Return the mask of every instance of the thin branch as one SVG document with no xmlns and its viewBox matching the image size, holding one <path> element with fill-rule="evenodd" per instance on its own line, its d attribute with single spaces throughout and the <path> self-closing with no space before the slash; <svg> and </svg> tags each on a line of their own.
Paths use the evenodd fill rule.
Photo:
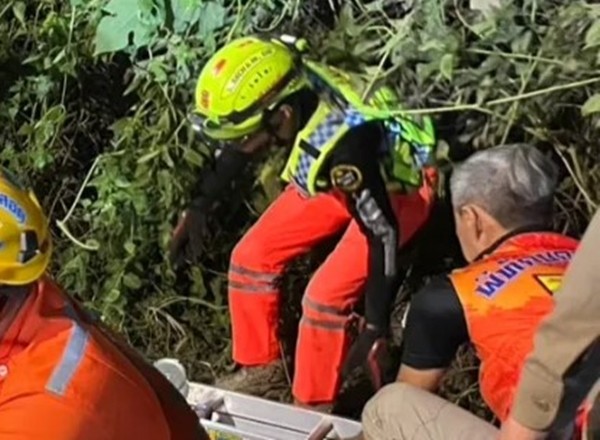
<svg viewBox="0 0 600 440">
<path fill-rule="evenodd" d="M 75 199 L 66 215 L 62 220 L 58 220 L 57 223 L 66 223 L 69 219 L 73 213 L 77 204 L 78 204 L 83 192 L 92 176 L 92 175 L 100 161 L 102 157 L 101 155 L 98 155 L 92 164 L 77 194 Z"/>
<path fill-rule="evenodd" d="M 439 113 L 461 111 L 471 110 L 478 111 L 483 111 L 486 106 L 492 106 L 514 102 L 548 94 L 559 91 L 581 87 L 595 83 L 600 82 L 600 77 L 595 77 L 589 79 L 577 81 L 561 85 L 554 86 L 536 90 L 531 92 L 521 94 L 493 100 L 480 104 L 462 104 L 458 105 L 433 108 L 418 109 L 393 111 L 392 114 L 400 115 L 407 114 L 414 114 L 412 115 Z"/>
<path fill-rule="evenodd" d="M 501 141 L 501 144 L 505 144 L 511 129 L 514 124 L 516 117 L 517 111 L 519 107 L 519 101 L 515 101 L 511 106 L 510 111 L 509 121 L 505 128 Z M 537 60 L 530 63 L 530 66 L 523 79 L 521 85 L 519 89 L 519 94 L 523 94 L 538 64 Z M 538 55 L 541 53 L 542 49 L 539 49 Z"/>
<path fill-rule="evenodd" d="M 584 197 L 587 203 L 589 213 L 593 213 L 597 209 L 597 205 L 592 199 L 584 187 L 582 183 L 582 177 L 576 173 L 573 169 L 571 165 L 565 156 L 561 148 L 555 147 L 554 149 L 556 150 L 568 171 L 582 196 Z"/>
<path fill-rule="evenodd" d="M 511 59 L 518 59 L 528 61 L 536 61 L 550 64 L 554 64 L 565 68 L 565 63 L 557 59 L 553 59 L 537 56 L 525 54 L 515 53 L 509 53 L 498 51 L 485 50 L 485 49 L 470 48 L 465 51 L 471 53 L 483 55 L 496 55 L 504 58 Z"/>
</svg>

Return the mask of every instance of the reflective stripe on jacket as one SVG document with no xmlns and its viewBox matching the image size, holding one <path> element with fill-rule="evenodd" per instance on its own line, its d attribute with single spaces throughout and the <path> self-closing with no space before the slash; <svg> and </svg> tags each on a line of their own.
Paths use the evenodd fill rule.
<svg viewBox="0 0 600 440">
<path fill-rule="evenodd" d="M 86 314 L 49 279 L 43 279 L 16 295 L 8 294 L 0 321 L 0 369 L 0 439 L 122 440 L 208 439 L 200 431 L 197 418 L 185 401 L 160 373 L 149 365 L 133 350 L 94 323 Z"/>
</svg>

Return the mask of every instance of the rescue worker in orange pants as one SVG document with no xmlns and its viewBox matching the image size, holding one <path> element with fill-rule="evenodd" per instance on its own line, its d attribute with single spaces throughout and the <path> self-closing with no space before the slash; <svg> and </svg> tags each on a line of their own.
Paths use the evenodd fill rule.
<svg viewBox="0 0 600 440">
<path fill-rule="evenodd" d="M 341 240 L 310 281 L 305 293 L 297 347 L 293 395 L 298 404 L 329 407 L 337 395 L 344 358 L 350 366 L 360 364 L 376 341 L 386 335 L 396 276 L 396 252 L 428 220 L 438 173 L 432 165 L 436 141 L 431 120 L 397 116 L 393 111 L 401 108 L 398 97 L 388 87 L 376 86 L 363 102 L 368 83 L 359 76 L 311 61 L 302 52 L 302 42 L 284 37 L 277 39 L 254 37 L 237 39 L 218 51 L 205 66 L 197 82 L 195 114 L 190 118 L 204 141 L 220 150 L 213 170 L 200 183 L 194 197 L 175 230 L 170 253 L 175 264 L 195 259 L 200 251 L 209 211 L 256 152 L 273 145 L 292 149 L 282 177 L 290 184 L 239 242 L 232 253 L 229 270 L 229 303 L 232 321 L 233 358 L 243 368 L 217 385 L 254 395 L 269 382 L 285 383 L 277 331 L 282 293 L 277 283 L 287 263 L 326 239 L 343 232 Z M 347 356 L 349 342 L 347 332 L 353 308 L 364 292 L 366 328 L 360 335 Z"/>
<path fill-rule="evenodd" d="M 134 439 L 157 440 L 208 440 L 208 436 L 199 425 L 198 419 L 185 400 L 166 378 L 108 330 L 92 320 L 85 311 L 45 274 L 52 252 L 51 238 L 46 219 L 34 194 L 25 190 L 7 170 L 0 169 L 0 307 L 0 439 L 7 440 L 128 440 Z"/>
<path fill-rule="evenodd" d="M 485 421 L 434 394 L 461 344 L 472 343 L 481 361 L 479 383 L 482 396 L 496 417 L 502 422 L 508 418 L 522 368 L 533 347 L 534 336 L 543 318 L 554 309 L 554 297 L 578 244 L 577 240 L 551 231 L 553 199 L 557 184 L 557 169 L 550 159 L 530 145 L 497 146 L 474 154 L 453 172 L 450 185 L 457 232 L 468 266 L 432 280 L 412 297 L 404 332 L 404 349 L 397 383 L 383 387 L 366 405 L 362 418 L 364 433 L 367 440 L 394 440 L 426 438 L 432 440 L 497 440 L 500 431 Z M 578 438 L 574 422 L 555 438 Z"/>
</svg>

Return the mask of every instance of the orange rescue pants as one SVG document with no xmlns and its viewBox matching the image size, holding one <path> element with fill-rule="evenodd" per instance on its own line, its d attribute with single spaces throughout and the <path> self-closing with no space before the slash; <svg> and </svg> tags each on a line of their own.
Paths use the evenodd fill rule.
<svg viewBox="0 0 600 440">
<path fill-rule="evenodd" d="M 297 346 L 293 394 L 298 401 L 305 404 L 328 403 L 335 399 L 340 383 L 340 369 L 348 348 L 347 328 L 353 307 L 361 296 L 368 272 L 368 247 L 366 238 L 348 210 L 343 196 L 327 192 L 307 199 L 293 185 L 289 185 L 245 235 L 232 252 L 228 276 L 229 304 L 232 319 L 233 357 L 236 362 L 244 366 L 264 365 L 280 358 L 278 336 L 278 322 L 281 293 L 276 283 L 287 263 L 333 235 L 345 231 L 339 243 L 313 276 L 305 292 Z M 427 174 L 427 183 L 419 191 L 409 195 L 390 194 L 390 201 L 398 220 L 401 244 L 409 240 L 428 218 L 434 198 L 434 183 L 438 174 L 432 169 Z"/>
</svg>

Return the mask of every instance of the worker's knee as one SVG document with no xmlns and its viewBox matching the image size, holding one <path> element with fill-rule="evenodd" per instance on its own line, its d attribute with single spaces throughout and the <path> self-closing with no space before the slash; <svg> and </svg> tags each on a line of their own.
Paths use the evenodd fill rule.
<svg viewBox="0 0 600 440">
<path fill-rule="evenodd" d="M 240 239 L 234 248 L 231 254 L 230 261 L 230 266 L 247 267 L 258 269 L 267 264 L 270 252 L 268 242 L 268 238 L 262 235 L 254 233 L 251 230 Z"/>
<path fill-rule="evenodd" d="M 278 283 L 283 263 L 277 259 L 277 255 L 272 255 L 267 240 L 263 237 L 250 234 L 242 239 L 235 247 L 231 255 L 228 276 L 228 288 L 231 311 L 234 307 L 243 308 L 242 304 L 252 303 L 254 307 L 267 307 L 272 313 L 276 313 L 276 305 L 278 301 L 274 296 L 279 293 Z M 270 306 L 265 306 L 266 302 Z"/>
<path fill-rule="evenodd" d="M 410 407 L 413 403 L 410 397 L 410 387 L 402 383 L 393 383 L 382 388 L 368 401 L 363 410 L 361 419 L 362 419 L 364 438 L 368 440 L 382 439 L 386 438 L 403 439 L 402 430 L 394 430 L 399 420 L 410 415 Z"/>
<path fill-rule="evenodd" d="M 303 303 L 303 311 L 307 312 L 323 310 L 326 313 L 330 312 L 336 315 L 343 316 L 350 315 L 352 309 L 360 297 L 364 283 L 364 279 L 359 277 L 349 278 L 342 272 L 338 271 L 326 270 L 322 267 L 313 275 L 306 288 Z"/>
<path fill-rule="evenodd" d="M 378 418 L 391 416 L 398 411 L 397 410 L 405 401 L 407 385 L 402 383 L 397 382 L 385 386 L 378 391 L 367 403 L 365 406 L 362 414 L 363 418 Z"/>
<path fill-rule="evenodd" d="M 327 286 L 319 286 L 311 281 L 305 292 L 302 302 L 302 308 L 304 316 L 337 321 L 347 319 L 351 314 L 351 305 L 341 299 L 337 292 L 331 289 L 327 289 Z"/>
<path fill-rule="evenodd" d="M 336 306 L 334 297 L 329 280 L 322 278 L 317 272 L 310 280 L 306 287 L 302 305 L 304 311 L 308 307 L 310 308 L 311 303 L 320 305 L 324 307 Z"/>
</svg>

